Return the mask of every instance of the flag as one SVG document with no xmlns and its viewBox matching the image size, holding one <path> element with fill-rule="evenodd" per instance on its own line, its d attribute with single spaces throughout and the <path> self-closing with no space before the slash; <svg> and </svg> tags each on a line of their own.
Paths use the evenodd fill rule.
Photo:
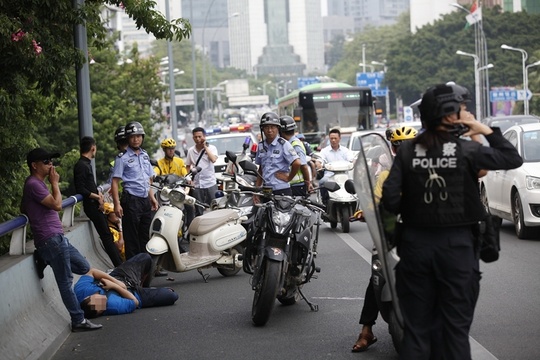
<svg viewBox="0 0 540 360">
<path fill-rule="evenodd" d="M 472 25 L 480 21 L 482 21 L 482 11 L 481 7 L 475 7 L 475 4 L 477 3 L 474 3 L 473 6 L 475 8 L 475 12 L 471 11 L 471 13 L 466 16 L 467 23 L 470 25 Z"/>
<path fill-rule="evenodd" d="M 477 2 L 478 1 L 474 0 L 472 6 L 471 4 L 470 13 L 474 13 L 477 9 L 478 7 Z"/>
</svg>

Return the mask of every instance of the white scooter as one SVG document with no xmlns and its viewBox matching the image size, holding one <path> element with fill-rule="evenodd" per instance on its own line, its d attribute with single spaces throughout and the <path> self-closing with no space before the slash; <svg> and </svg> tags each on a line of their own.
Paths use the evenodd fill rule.
<svg viewBox="0 0 540 360">
<path fill-rule="evenodd" d="M 334 174 L 324 183 L 324 188 L 334 188 L 329 193 L 329 199 L 326 205 L 326 212 L 322 217 L 324 221 L 330 222 L 331 228 L 336 228 L 338 223 L 341 223 L 342 229 L 344 233 L 350 232 L 350 223 L 349 219 L 355 212 L 357 205 L 357 195 L 348 193 L 345 189 L 345 183 L 349 178 L 349 173 L 353 168 L 353 163 L 346 161 L 334 161 L 336 162 L 325 163 L 324 166 L 325 171 L 330 171 Z M 318 196 L 318 202 L 323 203 L 319 191 Z"/>
<path fill-rule="evenodd" d="M 214 267 L 224 276 L 232 276 L 238 273 L 242 266 L 243 248 L 240 244 L 246 239 L 247 233 L 241 222 L 247 219 L 247 217 L 241 217 L 236 210 L 228 209 L 221 209 L 208 212 L 195 218 L 188 227 L 189 247 L 189 252 L 181 252 L 178 236 L 179 231 L 182 227 L 184 218 L 182 209 L 184 204 L 198 206 L 205 206 L 187 194 L 184 189 L 185 183 L 181 181 L 177 183 L 171 184 L 164 183 L 159 195 L 164 199 L 168 199 L 170 203 L 159 208 L 153 218 L 150 229 L 150 239 L 146 246 L 146 250 L 153 258 L 155 265 L 172 272 L 182 272 L 197 269 L 206 283 L 210 274 L 203 274 L 202 269 Z"/>
</svg>

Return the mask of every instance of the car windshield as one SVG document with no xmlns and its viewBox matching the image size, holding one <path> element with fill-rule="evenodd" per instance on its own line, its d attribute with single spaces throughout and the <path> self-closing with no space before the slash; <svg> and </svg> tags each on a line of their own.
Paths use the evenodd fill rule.
<svg viewBox="0 0 540 360">
<path fill-rule="evenodd" d="M 539 118 L 532 116 L 525 116 L 521 117 L 513 117 L 509 118 L 501 117 L 500 119 L 494 118 L 487 124 L 491 127 L 499 127 L 502 133 L 503 133 L 512 126 L 522 124 L 531 123 L 535 123 L 540 122 Z"/>
<path fill-rule="evenodd" d="M 533 131 L 527 131 L 522 134 L 523 140 L 523 160 L 526 162 L 536 162 L 540 161 L 540 130 L 535 130 Z"/>
<path fill-rule="evenodd" d="M 243 148 L 242 146 L 246 138 L 250 138 L 250 141 L 252 141 L 252 137 L 247 134 L 244 136 L 226 136 L 211 138 L 213 137 L 208 137 L 207 140 L 208 143 L 216 147 L 219 155 L 225 155 L 226 150 L 232 151 L 238 153 L 242 152 Z"/>
</svg>

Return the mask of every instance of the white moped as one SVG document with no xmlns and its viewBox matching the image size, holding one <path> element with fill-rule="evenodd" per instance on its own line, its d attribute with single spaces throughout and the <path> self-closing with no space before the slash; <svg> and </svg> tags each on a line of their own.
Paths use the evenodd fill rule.
<svg viewBox="0 0 540 360">
<path fill-rule="evenodd" d="M 350 232 L 350 223 L 349 219 L 355 212 L 357 205 L 357 195 L 348 193 L 345 189 L 345 183 L 349 178 L 349 173 L 353 168 L 353 163 L 346 161 L 334 161 L 336 162 L 325 163 L 324 166 L 325 171 L 330 171 L 334 174 L 325 182 L 324 188 L 332 188 L 329 193 L 329 199 L 326 205 L 326 212 L 323 218 L 326 221 L 330 222 L 331 228 L 336 228 L 338 223 L 341 223 L 342 229 L 344 233 Z M 318 192 L 318 202 L 321 203 L 323 202 Z"/>
<path fill-rule="evenodd" d="M 210 274 L 203 274 L 202 269 L 214 267 L 224 276 L 234 276 L 242 267 L 243 248 L 241 244 L 246 238 L 247 233 L 241 222 L 248 218 L 239 216 L 237 211 L 230 209 L 221 209 L 208 212 L 195 218 L 188 227 L 189 247 L 189 252 L 181 252 L 178 235 L 183 223 L 183 205 L 206 206 L 187 194 L 184 189 L 185 183 L 181 181 L 173 184 L 164 183 L 159 194 L 164 199 L 168 199 L 170 203 L 160 207 L 153 218 L 150 229 L 150 239 L 146 246 L 146 250 L 153 258 L 155 265 L 172 272 L 183 272 L 196 269 L 206 282 Z"/>
</svg>

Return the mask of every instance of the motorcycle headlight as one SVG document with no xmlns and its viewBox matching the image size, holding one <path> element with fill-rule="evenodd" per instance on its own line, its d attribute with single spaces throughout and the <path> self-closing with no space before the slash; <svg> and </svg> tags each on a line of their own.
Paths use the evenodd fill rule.
<svg viewBox="0 0 540 360">
<path fill-rule="evenodd" d="M 278 211 L 273 211 L 272 214 L 272 221 L 274 225 L 276 233 L 280 234 L 284 233 L 289 224 L 290 224 L 291 214 Z"/>
<path fill-rule="evenodd" d="M 185 194 L 182 190 L 178 189 L 174 189 L 169 192 L 168 196 L 171 201 L 177 203 L 183 203 L 185 199 L 186 195 Z"/>
</svg>

